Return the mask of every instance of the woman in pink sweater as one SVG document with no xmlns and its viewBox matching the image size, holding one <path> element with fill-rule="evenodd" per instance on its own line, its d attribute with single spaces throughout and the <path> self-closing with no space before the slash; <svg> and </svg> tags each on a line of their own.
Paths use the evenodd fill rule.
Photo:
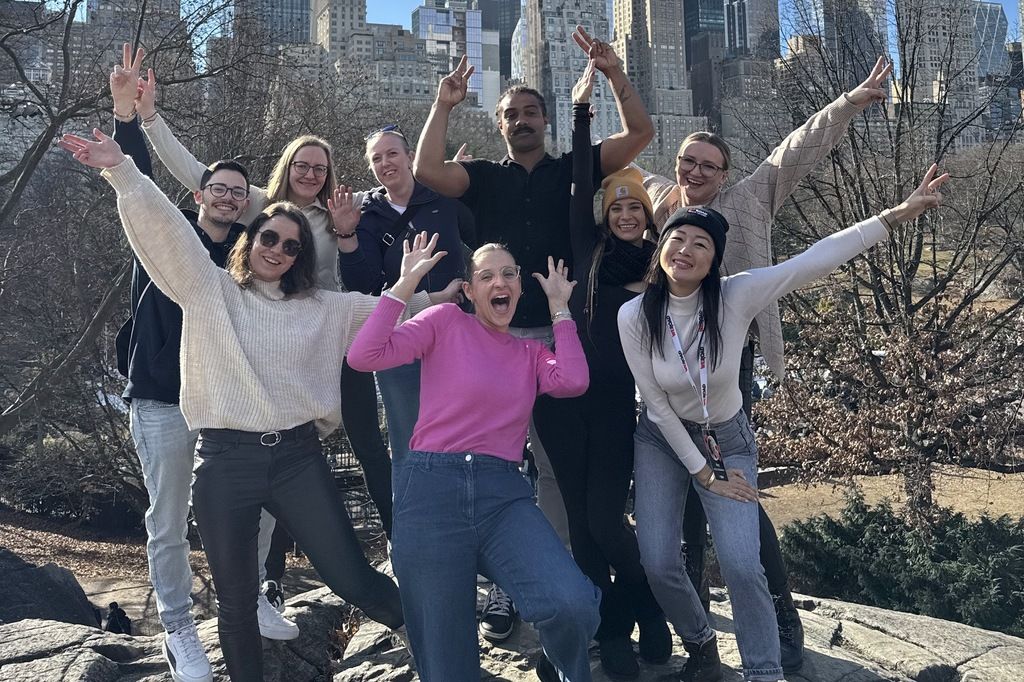
<svg viewBox="0 0 1024 682">
<path fill-rule="evenodd" d="M 425 681 L 466 682 L 479 680 L 475 585 L 478 572 L 503 587 L 538 631 L 547 656 L 537 668 L 541 680 L 560 680 L 557 669 L 574 682 L 591 680 L 587 649 L 599 623 L 599 591 L 584 577 L 534 502 L 531 487 L 519 471 L 533 403 L 538 394 L 575 398 L 588 388 L 588 368 L 567 304 L 574 283 L 566 280 L 567 267 L 550 261 L 548 277 L 535 274 L 547 297 L 553 322 L 555 352 L 534 340 L 517 338 L 507 333 L 522 292 L 519 267 L 504 246 L 487 243 L 473 254 L 463 292 L 476 308 L 472 316 L 447 303 L 394 327 L 415 287 L 396 287 L 385 294 L 354 342 L 347 357 L 353 369 L 379 371 L 422 360 L 420 409 L 407 456 L 394 472 L 394 521 L 392 558 L 400 586 L 408 631 L 420 678 Z M 424 234 L 416 238 L 415 248 L 427 242 Z"/>
</svg>

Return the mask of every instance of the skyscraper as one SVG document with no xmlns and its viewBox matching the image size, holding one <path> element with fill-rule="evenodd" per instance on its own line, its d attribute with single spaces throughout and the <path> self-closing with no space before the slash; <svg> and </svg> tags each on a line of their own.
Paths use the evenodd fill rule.
<svg viewBox="0 0 1024 682">
<path fill-rule="evenodd" d="M 800 35 L 819 35 L 821 48 L 827 53 L 829 63 L 834 65 L 842 88 L 851 89 L 864 80 L 872 69 L 879 55 L 888 54 L 888 28 L 886 0 L 811 0 L 802 4 L 800 12 L 801 24 L 798 28 Z"/>
<path fill-rule="evenodd" d="M 724 38 L 725 26 L 724 0 L 683 0 L 684 25 L 687 68 L 692 68 L 695 62 L 693 56 L 694 52 L 693 43 L 697 37 L 706 33 L 721 34 Z"/>
<path fill-rule="evenodd" d="M 366 0 L 310 0 L 310 40 L 324 47 L 331 63 L 347 54 L 351 37 L 357 32 L 366 33 Z"/>
<path fill-rule="evenodd" d="M 984 79 L 987 75 L 1004 76 L 1007 71 L 1007 53 L 1005 48 L 1008 26 L 1007 18 L 1001 3 L 997 2 L 988 2 L 979 0 L 976 4 L 974 23 L 975 49 L 978 55 L 977 66 L 977 74 L 980 79 Z"/>
<path fill-rule="evenodd" d="M 265 35 L 277 43 L 300 44 L 310 42 L 310 0 L 236 0 L 234 4 L 235 14 L 234 19 L 237 30 L 246 26 L 259 31 L 261 35 Z"/>
<path fill-rule="evenodd" d="M 749 56 L 770 59 L 779 55 L 779 21 L 778 0 L 724 0 L 726 39 L 726 50 L 729 57 Z"/>
<path fill-rule="evenodd" d="M 494 30 L 498 31 L 499 47 L 499 71 L 502 79 L 507 80 L 511 77 L 512 65 L 511 51 L 512 47 L 512 36 L 521 15 L 521 4 L 519 0 L 479 0 L 479 7 L 482 13 L 482 27 L 486 30 Z"/>
<path fill-rule="evenodd" d="M 577 24 L 583 25 L 591 35 L 604 39 L 608 34 L 608 20 L 606 14 L 606 0 L 527 0 L 524 14 L 526 33 L 526 48 L 523 52 L 524 71 L 526 84 L 540 91 L 545 98 L 552 142 L 556 151 L 569 151 L 571 147 L 572 104 L 570 91 L 586 67 L 587 55 L 576 46 L 571 36 Z M 591 101 L 595 114 L 592 125 L 592 134 L 598 138 L 603 138 L 621 130 L 614 99 L 603 78 L 598 78 Z"/>
<path fill-rule="evenodd" d="M 649 155 L 656 157 L 674 153 L 679 142 L 687 133 L 707 127 L 704 118 L 698 120 L 693 117 L 693 97 L 689 88 L 686 68 L 683 23 L 683 7 L 679 0 L 617 0 L 615 7 L 615 31 L 613 45 L 623 62 L 623 67 L 643 100 L 655 126 L 656 136 L 648 151 Z"/>
</svg>

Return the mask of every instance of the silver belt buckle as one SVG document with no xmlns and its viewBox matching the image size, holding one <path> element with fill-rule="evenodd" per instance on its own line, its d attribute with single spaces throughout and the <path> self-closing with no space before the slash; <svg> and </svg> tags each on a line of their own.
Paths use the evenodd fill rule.
<svg viewBox="0 0 1024 682">
<path fill-rule="evenodd" d="M 271 447 L 278 445 L 282 440 L 282 434 L 278 431 L 272 431 L 261 434 L 260 439 L 261 445 Z M 274 440 L 267 441 L 269 436 Z"/>
</svg>

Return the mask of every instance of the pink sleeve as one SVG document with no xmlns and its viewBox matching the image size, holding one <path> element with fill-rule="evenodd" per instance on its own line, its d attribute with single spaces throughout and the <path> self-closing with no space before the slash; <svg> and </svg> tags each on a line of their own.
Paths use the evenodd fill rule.
<svg viewBox="0 0 1024 682">
<path fill-rule="evenodd" d="M 446 316 L 449 304 L 428 308 L 397 327 L 395 325 L 405 308 L 405 304 L 396 298 L 386 295 L 381 297 L 377 307 L 361 328 L 349 349 L 347 357 L 349 365 L 358 371 L 379 371 L 407 364 L 421 357 L 434 343 L 436 324 L 436 318 Z"/>
<path fill-rule="evenodd" d="M 581 396 L 589 387 L 589 371 L 584 353 L 578 337 L 575 323 L 570 320 L 562 320 L 553 326 L 555 351 L 553 352 L 542 346 L 538 352 L 536 368 L 538 383 L 538 394 L 547 394 L 557 398 L 567 398 Z"/>
</svg>

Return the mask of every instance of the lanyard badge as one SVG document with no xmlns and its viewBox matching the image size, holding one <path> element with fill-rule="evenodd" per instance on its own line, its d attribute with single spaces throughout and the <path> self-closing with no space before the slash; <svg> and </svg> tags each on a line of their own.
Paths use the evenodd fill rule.
<svg viewBox="0 0 1024 682">
<path fill-rule="evenodd" d="M 698 387 L 690 372 L 675 325 L 670 315 L 666 315 L 666 322 L 669 334 L 681 363 L 684 374 L 701 402 L 703 421 L 701 428 L 702 439 L 705 445 L 708 460 L 716 479 L 724 481 L 729 480 L 714 429 L 710 429 L 710 419 L 708 409 L 708 371 L 706 354 L 704 344 L 705 320 L 703 308 L 698 311 L 698 351 L 700 386 Z"/>
</svg>

